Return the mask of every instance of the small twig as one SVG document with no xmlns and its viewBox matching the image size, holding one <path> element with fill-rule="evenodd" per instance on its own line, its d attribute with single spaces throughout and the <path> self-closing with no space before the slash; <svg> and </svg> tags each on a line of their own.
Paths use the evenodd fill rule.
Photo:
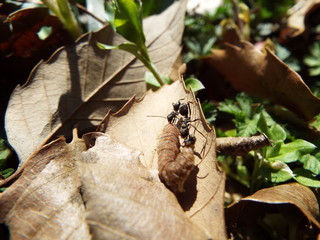
<svg viewBox="0 0 320 240">
<path fill-rule="evenodd" d="M 248 152 L 252 150 L 256 150 L 266 146 L 272 146 L 272 143 L 265 134 L 261 134 L 257 136 L 247 137 L 225 137 L 217 138 L 216 141 L 216 151 L 227 155 L 234 155 L 239 156 L 247 154 Z"/>
</svg>

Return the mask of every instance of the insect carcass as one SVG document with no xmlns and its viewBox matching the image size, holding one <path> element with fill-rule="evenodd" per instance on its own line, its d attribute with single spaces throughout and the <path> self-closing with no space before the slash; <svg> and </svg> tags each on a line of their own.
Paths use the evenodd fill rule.
<svg viewBox="0 0 320 240">
<path fill-rule="evenodd" d="M 159 139 L 157 148 L 159 177 L 165 184 L 168 187 L 174 192 L 184 192 L 184 184 L 190 173 L 194 167 L 194 163 L 195 159 L 194 154 L 194 149 L 195 137 L 192 136 L 191 137 L 187 128 L 187 134 L 182 134 L 181 130 L 177 127 L 181 128 L 181 124 L 182 120 L 188 116 L 185 113 L 183 117 L 180 113 L 181 118 L 174 122 L 167 120 L 170 122 L 165 126 L 162 132 L 162 135 Z M 184 138 L 184 142 L 182 148 L 180 145 L 180 137 Z M 175 118 L 179 118 L 178 113 L 175 116 Z M 174 108 L 174 113 L 177 110 L 173 104 Z"/>
</svg>

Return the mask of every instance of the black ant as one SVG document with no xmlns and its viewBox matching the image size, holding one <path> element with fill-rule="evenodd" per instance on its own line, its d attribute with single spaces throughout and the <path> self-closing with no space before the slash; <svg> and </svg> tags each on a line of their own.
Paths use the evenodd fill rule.
<svg viewBox="0 0 320 240">
<path fill-rule="evenodd" d="M 180 115 L 183 117 L 188 118 L 189 112 L 191 112 L 189 104 L 189 102 L 187 103 L 183 103 L 180 101 L 184 99 L 181 99 L 177 101 L 179 102 L 173 103 L 172 102 L 173 110 L 173 111 L 167 115 L 167 119 L 169 123 L 173 123 L 174 121 L 174 120 L 178 119 L 178 122 L 175 124 L 179 126 L 181 121 L 181 118 L 177 117 Z"/>
</svg>

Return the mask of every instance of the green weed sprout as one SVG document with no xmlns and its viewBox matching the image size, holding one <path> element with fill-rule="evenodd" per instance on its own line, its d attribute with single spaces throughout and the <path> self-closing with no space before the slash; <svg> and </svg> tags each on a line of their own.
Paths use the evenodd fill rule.
<svg viewBox="0 0 320 240">
<path fill-rule="evenodd" d="M 97 44 L 99 48 L 104 49 L 118 49 L 126 51 L 131 53 L 137 58 L 147 67 L 154 77 L 153 79 L 150 74 L 146 74 L 146 82 L 153 86 L 159 87 L 165 84 L 169 80 L 160 76 L 155 66 L 152 62 L 149 56 L 147 48 L 145 44 L 145 36 L 143 31 L 142 22 L 142 5 L 141 1 L 136 2 L 132 0 L 114 0 L 111 5 L 107 4 L 106 7 L 108 18 L 107 20 L 115 31 L 121 35 L 130 42 L 123 43 L 117 46 L 106 45 L 101 43 Z"/>
</svg>

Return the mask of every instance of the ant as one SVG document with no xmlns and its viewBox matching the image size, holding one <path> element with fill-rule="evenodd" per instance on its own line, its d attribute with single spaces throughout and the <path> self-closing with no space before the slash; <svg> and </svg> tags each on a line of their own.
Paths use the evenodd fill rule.
<svg viewBox="0 0 320 240">
<path fill-rule="evenodd" d="M 188 103 L 183 103 L 180 101 L 184 99 L 181 99 L 177 101 L 179 102 L 173 103 L 172 102 L 173 110 L 173 111 L 167 115 L 167 119 L 169 123 L 173 123 L 174 121 L 174 120 L 178 119 L 178 122 L 175 124 L 180 126 L 181 118 L 177 117 L 180 115 L 185 118 L 188 118 L 189 112 L 191 112 L 190 106 L 188 101 Z"/>
</svg>

